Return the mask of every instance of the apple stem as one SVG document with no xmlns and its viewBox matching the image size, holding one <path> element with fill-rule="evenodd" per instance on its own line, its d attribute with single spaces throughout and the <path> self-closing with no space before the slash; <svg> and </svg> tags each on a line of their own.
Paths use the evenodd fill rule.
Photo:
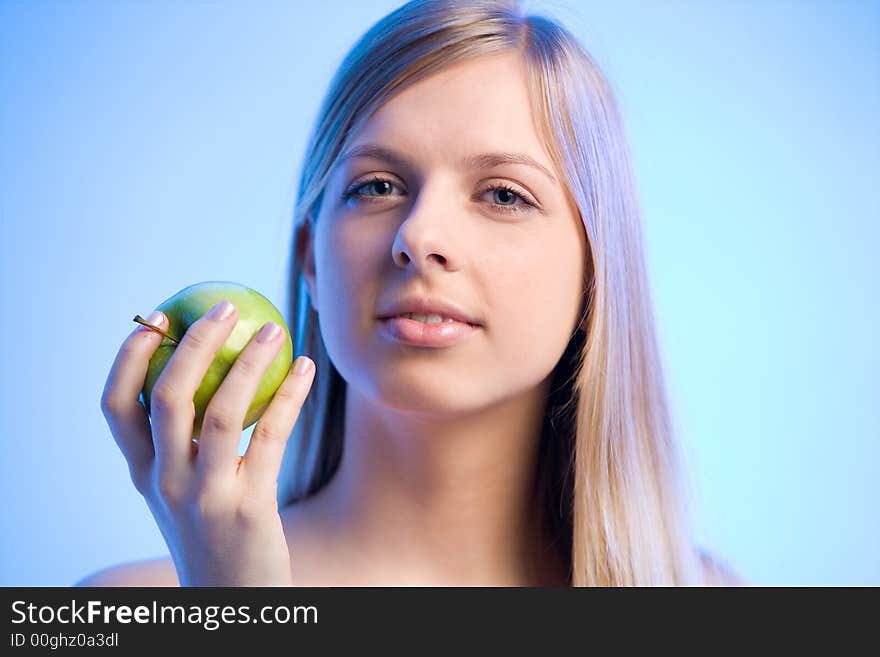
<svg viewBox="0 0 880 657">
<path fill-rule="evenodd" d="M 133 321 L 138 323 L 151 329 L 152 330 L 157 332 L 164 336 L 176 344 L 179 344 L 179 340 L 165 331 L 158 327 L 150 323 L 143 318 L 139 315 L 136 315 L 133 319 Z"/>
</svg>

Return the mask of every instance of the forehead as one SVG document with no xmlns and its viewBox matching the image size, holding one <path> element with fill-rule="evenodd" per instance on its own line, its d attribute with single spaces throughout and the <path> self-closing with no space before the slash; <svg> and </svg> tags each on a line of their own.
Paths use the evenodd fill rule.
<svg viewBox="0 0 880 657">
<path fill-rule="evenodd" d="M 539 135 L 529 98 L 525 66 L 517 53 L 506 53 L 501 55 L 481 56 L 448 67 L 410 86 L 381 106 L 362 126 L 351 142 L 347 152 L 360 144 L 377 143 L 405 152 L 412 158 L 425 163 L 437 159 L 456 163 L 475 153 L 494 152 L 517 152 L 527 156 L 551 170 L 550 158 Z"/>
</svg>

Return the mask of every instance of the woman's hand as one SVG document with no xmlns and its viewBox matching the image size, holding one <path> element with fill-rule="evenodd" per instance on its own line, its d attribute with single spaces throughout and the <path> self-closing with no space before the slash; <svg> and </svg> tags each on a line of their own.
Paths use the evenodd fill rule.
<svg viewBox="0 0 880 657">
<path fill-rule="evenodd" d="M 256 336 L 243 350 L 207 406 L 198 445 L 192 440 L 195 411 L 192 399 L 214 357 L 235 326 L 238 316 L 237 308 L 227 318 L 221 318 L 221 304 L 190 326 L 163 370 L 151 393 L 151 417 L 139 400 L 150 358 L 160 344 L 162 335 L 140 326 L 123 342 L 106 381 L 100 406 L 116 441 L 128 463 L 133 484 L 144 497 L 168 545 L 181 586 L 282 586 L 291 584 L 291 560 L 276 501 L 277 478 L 284 449 L 313 380 L 315 368 L 310 358 L 299 357 L 256 425 L 244 458 L 237 455 L 244 418 L 262 377 L 283 344 L 279 336 L 267 343 Z M 161 328 L 167 328 L 167 318 L 156 312 L 148 320 Z M 305 373 L 295 372 L 296 364 L 309 365 Z"/>
</svg>

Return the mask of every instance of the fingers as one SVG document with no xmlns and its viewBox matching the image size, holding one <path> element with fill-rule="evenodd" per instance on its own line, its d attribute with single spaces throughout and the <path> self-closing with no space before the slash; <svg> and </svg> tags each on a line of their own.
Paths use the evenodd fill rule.
<svg viewBox="0 0 880 657">
<path fill-rule="evenodd" d="M 239 475 L 246 477 L 251 486 L 256 487 L 276 484 L 281 462 L 285 447 L 313 382 L 315 373 L 315 364 L 309 357 L 302 356 L 296 359 L 288 375 L 274 396 L 269 406 L 256 425 L 246 452 L 239 469 Z M 300 372 L 298 366 L 304 366 L 305 370 Z"/>
<path fill-rule="evenodd" d="M 224 301 L 214 306 L 211 310 L 189 327 L 162 372 L 151 393 L 151 414 L 153 422 L 156 456 L 159 468 L 169 476 L 173 477 L 175 472 L 181 472 L 189 466 L 193 451 L 194 396 L 216 354 L 231 333 L 237 321 L 237 310 L 230 302 Z"/>
<path fill-rule="evenodd" d="M 267 322 L 240 353 L 209 403 L 205 413 L 200 437 L 197 470 L 199 477 L 203 479 L 218 475 L 234 476 L 239 459 L 237 450 L 245 417 L 268 367 L 276 357 L 283 343 L 284 331 L 280 326 L 272 322 Z"/>
<path fill-rule="evenodd" d="M 120 347 L 107 378 L 101 398 L 101 408 L 117 444 L 128 462 L 133 474 L 151 463 L 154 455 L 150 423 L 145 409 L 139 401 L 139 396 L 143 387 L 150 358 L 161 343 L 162 335 L 141 325 L 129 335 Z M 147 321 L 161 328 L 167 327 L 167 320 L 161 312 L 154 310 Z"/>
</svg>

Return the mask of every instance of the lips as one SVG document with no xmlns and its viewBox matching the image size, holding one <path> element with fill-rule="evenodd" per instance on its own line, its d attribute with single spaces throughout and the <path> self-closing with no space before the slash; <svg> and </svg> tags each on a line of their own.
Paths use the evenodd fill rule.
<svg viewBox="0 0 880 657">
<path fill-rule="evenodd" d="M 478 331 L 480 327 L 466 322 L 459 321 L 427 323 L 399 316 L 381 319 L 381 333 L 391 341 L 412 346 L 437 348 L 451 346 L 469 338 Z"/>
<path fill-rule="evenodd" d="M 404 318 L 408 313 L 425 316 L 438 315 L 444 319 L 449 318 L 456 322 L 474 327 L 482 326 L 482 321 L 471 313 L 465 310 L 452 301 L 436 297 L 414 296 L 407 296 L 398 300 L 382 310 L 378 316 L 379 319 L 385 320 L 391 318 Z M 424 322 L 418 322 L 425 325 L 432 326 Z"/>
<path fill-rule="evenodd" d="M 406 319 L 420 323 L 429 326 L 433 326 L 441 324 L 465 324 L 474 327 L 477 325 L 467 321 L 462 321 L 453 317 L 444 316 L 440 313 L 429 313 L 425 314 L 413 313 L 401 313 L 390 317 L 382 317 L 383 320 L 396 318 L 401 319 Z M 434 318 L 432 322 L 425 321 L 429 318 Z M 441 318 L 441 321 L 436 321 L 437 316 Z"/>
</svg>

